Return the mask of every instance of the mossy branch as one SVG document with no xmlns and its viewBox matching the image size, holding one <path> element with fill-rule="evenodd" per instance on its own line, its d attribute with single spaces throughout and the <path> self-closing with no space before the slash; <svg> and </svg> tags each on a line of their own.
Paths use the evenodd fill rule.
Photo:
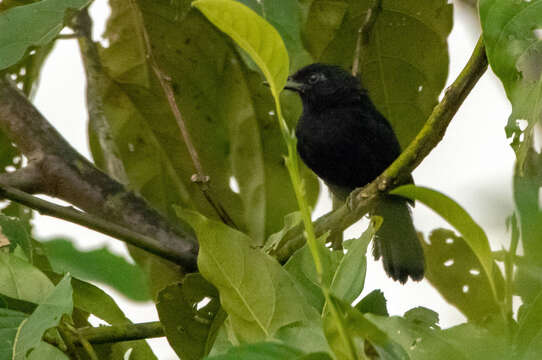
<svg viewBox="0 0 542 360">
<path fill-rule="evenodd" d="M 350 196 L 346 204 L 336 210 L 321 217 L 314 224 L 317 237 L 331 229 L 335 231 L 342 231 L 357 221 L 369 211 L 376 203 L 380 195 L 405 182 L 413 171 L 442 139 L 451 120 L 465 99 L 487 68 L 488 64 L 482 38 L 480 38 L 469 60 L 457 78 L 446 90 L 443 98 L 434 108 L 423 127 L 415 138 L 394 162 L 374 181 L 362 188 L 356 189 Z M 271 249 L 270 253 L 282 262 L 286 261 L 296 250 L 303 246 L 305 242 L 301 228 L 291 232 L 279 248 Z"/>
</svg>

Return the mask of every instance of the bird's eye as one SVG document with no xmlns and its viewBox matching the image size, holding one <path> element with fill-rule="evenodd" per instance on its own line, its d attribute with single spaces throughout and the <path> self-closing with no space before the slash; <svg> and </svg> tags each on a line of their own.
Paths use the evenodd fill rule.
<svg viewBox="0 0 542 360">
<path fill-rule="evenodd" d="M 309 84 L 313 84 L 317 83 L 320 79 L 320 78 L 319 74 L 313 74 L 309 76 L 308 81 Z"/>
</svg>

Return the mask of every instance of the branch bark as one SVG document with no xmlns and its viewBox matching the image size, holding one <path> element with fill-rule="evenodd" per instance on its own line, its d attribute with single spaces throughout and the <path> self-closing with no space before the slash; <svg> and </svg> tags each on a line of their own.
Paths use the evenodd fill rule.
<svg viewBox="0 0 542 360">
<path fill-rule="evenodd" d="M 412 172 L 442 139 L 449 124 L 466 97 L 486 70 L 488 65 L 482 38 L 480 38 L 468 62 L 452 85 L 448 87 L 442 100 L 435 107 L 425 124 L 416 137 L 394 162 L 374 181 L 362 188 L 356 189 L 349 197 L 346 204 L 338 209 L 319 218 L 315 223 L 316 236 L 320 236 L 330 229 L 337 230 L 343 230 L 357 221 L 363 216 L 377 203 L 379 196 L 406 181 Z M 295 231 L 290 232 L 290 236 L 282 241 L 280 247 L 270 249 L 270 254 L 276 257 L 279 261 L 284 262 L 298 249 L 304 245 L 305 241 L 301 226 Z"/>
<path fill-rule="evenodd" d="M 122 185 L 99 170 L 70 146 L 67 142 L 38 111 L 9 78 L 0 76 L 0 127 L 28 159 L 26 181 L 23 172 L 4 173 L 0 177 L 0 184 L 7 184 L 20 187 L 33 193 L 42 193 L 64 200 L 89 213 L 156 240 L 162 248 L 175 255 L 178 264 L 188 271 L 195 271 L 198 247 L 194 236 L 180 228 L 174 227 L 162 216 L 148 205 L 143 199 L 128 191 Z"/>
</svg>

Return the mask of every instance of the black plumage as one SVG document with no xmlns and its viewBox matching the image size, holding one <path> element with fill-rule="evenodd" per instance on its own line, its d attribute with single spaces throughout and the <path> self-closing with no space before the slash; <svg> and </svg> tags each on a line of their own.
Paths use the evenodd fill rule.
<svg viewBox="0 0 542 360">
<path fill-rule="evenodd" d="M 302 159 L 328 186 L 335 196 L 344 201 L 353 189 L 366 185 L 383 172 L 398 156 L 401 150 L 397 139 L 390 124 L 374 105 L 365 90 L 361 88 L 359 80 L 340 67 L 316 63 L 303 68 L 290 77 L 286 89 L 295 91 L 300 95 L 303 106 L 303 112 L 296 127 L 297 149 Z M 387 196 L 379 203 L 374 212 L 383 217 L 384 221 L 375 238 L 373 251 L 375 258 L 383 258 L 384 269 L 390 277 L 403 283 L 410 277 L 414 280 L 422 280 L 424 272 L 424 261 L 423 252 L 413 225 L 409 207 L 406 201 L 397 197 Z"/>
</svg>

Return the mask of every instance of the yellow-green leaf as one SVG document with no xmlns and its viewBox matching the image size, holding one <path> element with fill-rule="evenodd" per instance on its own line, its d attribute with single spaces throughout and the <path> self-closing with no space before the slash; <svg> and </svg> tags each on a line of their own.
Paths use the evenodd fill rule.
<svg viewBox="0 0 542 360">
<path fill-rule="evenodd" d="M 283 41 L 276 29 L 248 7 L 235 1 L 227 0 L 197 0 L 191 4 L 200 10 L 215 26 L 228 35 L 245 51 L 246 51 L 262 71 L 271 88 L 272 94 L 276 97 L 285 84 L 289 69 L 289 58 Z"/>
</svg>

